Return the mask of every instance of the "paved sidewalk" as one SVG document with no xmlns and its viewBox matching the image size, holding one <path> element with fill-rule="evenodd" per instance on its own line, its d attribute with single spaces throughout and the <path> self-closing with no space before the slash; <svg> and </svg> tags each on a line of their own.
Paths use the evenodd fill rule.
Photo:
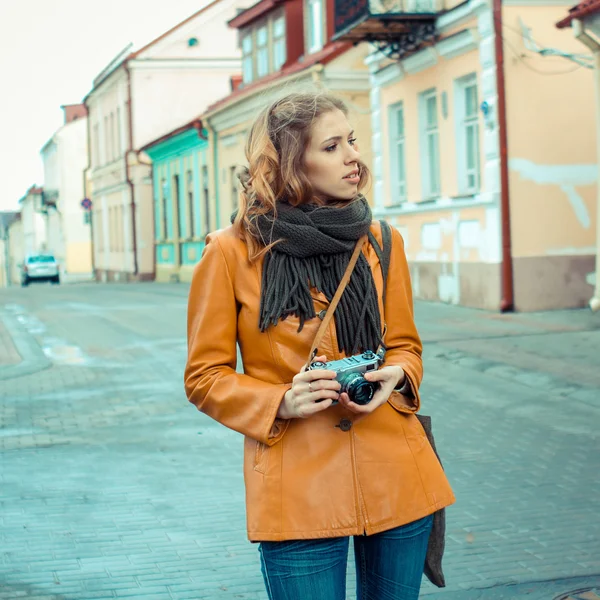
<svg viewBox="0 0 600 600">
<path fill-rule="evenodd" d="M 83 600 L 126 598 L 141 600 L 266 600 L 255 545 L 246 542 L 241 437 L 198 413 L 184 398 L 182 383 L 185 349 L 186 286 L 179 285 L 84 285 L 15 290 L 0 309 L 22 343 L 36 348 L 23 363 L 36 364 L 38 370 L 0 380 L 0 599 Z M 554 599 L 564 592 L 600 587 L 600 412 L 600 316 L 583 310 L 511 316 L 442 305 L 419 303 L 415 312 L 424 343 L 423 412 L 432 415 L 437 443 L 458 500 L 449 510 L 445 569 L 448 587 L 441 591 L 424 582 L 422 597 L 452 600 Z M 348 565 L 348 599 L 353 598 L 354 569 Z"/>
</svg>

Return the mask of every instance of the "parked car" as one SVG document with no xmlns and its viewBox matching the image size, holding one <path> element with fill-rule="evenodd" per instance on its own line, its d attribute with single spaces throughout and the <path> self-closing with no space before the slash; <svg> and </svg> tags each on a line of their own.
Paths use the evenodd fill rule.
<svg viewBox="0 0 600 600">
<path fill-rule="evenodd" d="M 50 281 L 55 284 L 60 284 L 59 266 L 54 257 L 54 256 L 46 254 L 40 254 L 38 255 L 31 255 L 26 258 L 22 266 L 21 279 L 21 283 L 23 287 L 27 286 L 30 282 L 37 281 Z"/>
</svg>

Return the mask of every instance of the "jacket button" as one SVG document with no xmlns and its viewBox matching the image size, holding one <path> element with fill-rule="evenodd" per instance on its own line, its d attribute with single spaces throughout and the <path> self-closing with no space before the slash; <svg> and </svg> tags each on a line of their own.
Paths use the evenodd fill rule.
<svg viewBox="0 0 600 600">
<path fill-rule="evenodd" d="M 350 430 L 352 426 L 352 421 L 344 418 L 340 420 L 339 426 L 342 431 L 346 432 Z"/>
</svg>

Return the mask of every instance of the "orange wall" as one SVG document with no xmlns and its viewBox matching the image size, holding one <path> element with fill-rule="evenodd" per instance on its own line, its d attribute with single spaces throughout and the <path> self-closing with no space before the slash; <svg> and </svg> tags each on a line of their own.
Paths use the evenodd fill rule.
<svg viewBox="0 0 600 600">
<path fill-rule="evenodd" d="M 510 6 L 503 9 L 509 169 L 513 257 L 524 257 L 593 253 L 596 220 L 595 183 L 597 178 L 595 140 L 595 97 L 593 83 L 593 71 L 560 57 L 543 57 L 525 48 L 521 33 L 520 19 L 531 29 L 531 35 L 541 47 L 557 49 L 573 53 L 586 53 L 586 48 L 576 40 L 570 30 L 557 30 L 554 24 L 567 14 L 567 6 Z"/>
</svg>

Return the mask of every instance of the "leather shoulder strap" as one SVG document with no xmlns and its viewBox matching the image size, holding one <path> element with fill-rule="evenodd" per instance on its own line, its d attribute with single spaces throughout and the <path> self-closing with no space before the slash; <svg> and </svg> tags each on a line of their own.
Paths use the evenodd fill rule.
<svg viewBox="0 0 600 600">
<path fill-rule="evenodd" d="M 391 227 L 387 221 L 382 220 L 380 221 L 382 234 L 382 254 L 379 258 L 383 277 L 383 301 L 385 306 L 387 276 L 389 269 L 391 253 L 392 235 Z"/>
<path fill-rule="evenodd" d="M 334 296 L 328 308 L 325 316 L 318 330 L 312 345 L 308 359 L 307 365 L 311 363 L 315 356 L 317 355 L 318 347 L 322 340 L 332 318 L 336 308 L 349 281 L 353 270 L 364 244 L 367 239 L 367 235 L 363 235 L 357 242 L 353 253 Z"/>
</svg>

